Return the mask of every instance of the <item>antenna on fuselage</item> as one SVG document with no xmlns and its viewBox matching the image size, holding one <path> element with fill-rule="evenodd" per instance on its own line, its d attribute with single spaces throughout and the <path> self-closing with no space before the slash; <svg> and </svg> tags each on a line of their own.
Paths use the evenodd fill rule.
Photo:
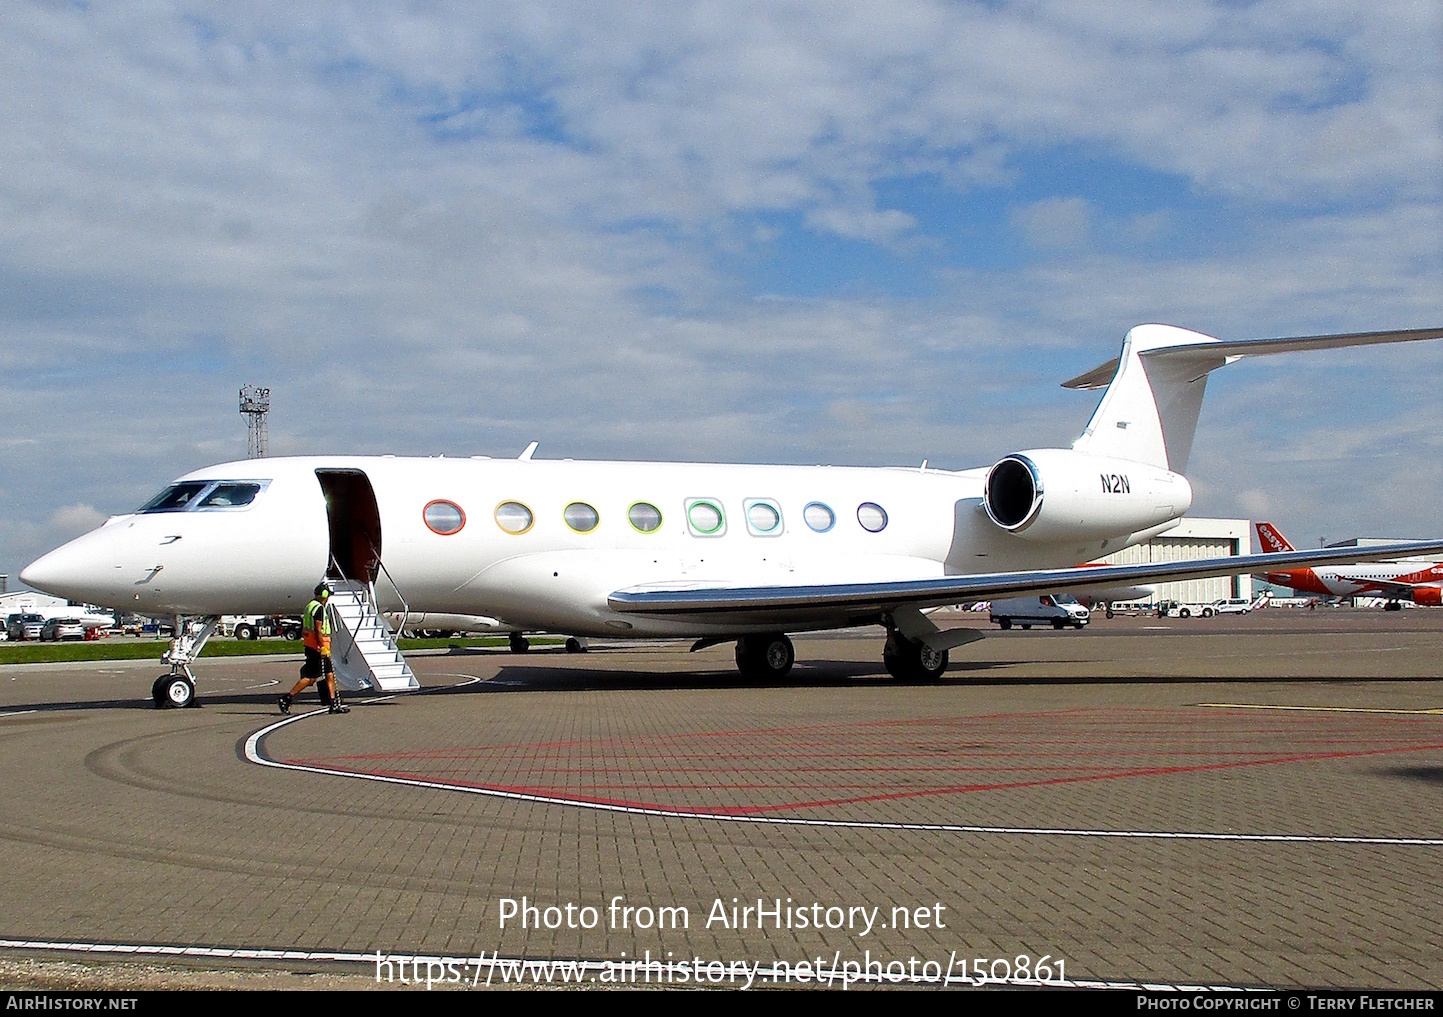
<svg viewBox="0 0 1443 1017">
<path fill-rule="evenodd" d="M 239 412 L 248 418 L 248 458 L 260 458 L 268 455 L 268 438 L 266 418 L 270 408 L 270 389 L 247 385 L 241 388 L 239 394 Z"/>
</svg>

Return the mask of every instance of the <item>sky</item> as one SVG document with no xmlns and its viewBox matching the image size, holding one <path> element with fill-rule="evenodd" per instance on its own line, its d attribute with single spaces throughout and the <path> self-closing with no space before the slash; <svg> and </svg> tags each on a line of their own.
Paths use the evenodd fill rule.
<svg viewBox="0 0 1443 1017">
<path fill-rule="evenodd" d="M 239 386 L 269 385 L 271 453 L 517 454 L 533 439 L 546 457 L 981 467 L 1022 448 L 1068 446 L 1098 399 L 1059 384 L 1115 356 L 1129 326 L 1156 320 L 1235 339 L 1443 325 L 1443 15 L 1437 2 L 1036 2 L 437 4 L 9 2 L 0 12 L 0 569 L 12 576 L 43 551 L 143 501 L 184 471 L 246 455 Z M 1300 545 L 1357 535 L 1440 536 L 1443 342 L 1243 361 L 1212 376 L 1189 469 L 1196 515 L 1271 518 Z"/>
</svg>

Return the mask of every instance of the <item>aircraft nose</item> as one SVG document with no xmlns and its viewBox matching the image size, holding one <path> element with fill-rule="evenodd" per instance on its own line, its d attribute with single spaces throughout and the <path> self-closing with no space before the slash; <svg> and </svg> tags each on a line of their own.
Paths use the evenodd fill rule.
<svg viewBox="0 0 1443 1017">
<path fill-rule="evenodd" d="M 94 532 L 71 541 L 44 555 L 21 570 L 20 577 L 22 582 L 35 589 L 71 600 L 93 603 L 104 603 L 114 591 L 109 589 L 111 577 L 105 572 L 115 572 L 114 566 L 104 560 L 105 556 L 96 554 L 99 542 Z"/>
</svg>

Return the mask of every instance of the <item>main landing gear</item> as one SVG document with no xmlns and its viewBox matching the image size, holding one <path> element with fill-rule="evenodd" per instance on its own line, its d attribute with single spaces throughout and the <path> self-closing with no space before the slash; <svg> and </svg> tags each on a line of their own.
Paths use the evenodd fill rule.
<svg viewBox="0 0 1443 1017">
<path fill-rule="evenodd" d="M 736 641 L 736 664 L 743 677 L 754 680 L 774 680 L 784 678 L 791 670 L 795 660 L 794 648 L 790 640 L 785 634 L 779 632 L 745 636 Z"/>
<path fill-rule="evenodd" d="M 530 647 L 530 642 L 521 632 L 513 632 L 509 634 L 509 648 L 511 653 L 525 653 L 529 651 Z"/>
<path fill-rule="evenodd" d="M 889 674 L 900 680 L 929 680 L 939 678 L 945 671 L 949 661 L 948 650 L 934 650 L 921 641 L 909 638 L 893 628 L 889 632 L 883 653 L 883 662 Z"/>
<path fill-rule="evenodd" d="M 170 672 L 157 678 L 152 687 L 152 699 L 157 709 L 189 707 L 195 705 L 195 681 L 189 665 L 200 653 L 219 621 L 217 616 L 188 621 L 180 617 L 174 619 L 175 636 L 168 650 L 162 657 L 162 663 L 170 664 Z"/>
</svg>

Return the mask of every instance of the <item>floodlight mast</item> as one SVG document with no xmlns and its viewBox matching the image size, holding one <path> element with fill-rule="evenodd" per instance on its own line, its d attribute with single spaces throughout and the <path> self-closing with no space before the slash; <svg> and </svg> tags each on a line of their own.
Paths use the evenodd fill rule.
<svg viewBox="0 0 1443 1017">
<path fill-rule="evenodd" d="M 247 385 L 241 388 L 239 394 L 240 404 L 240 413 L 248 418 L 248 437 L 247 458 L 262 458 L 268 454 L 268 439 L 266 418 L 270 407 L 270 389 Z"/>
</svg>

